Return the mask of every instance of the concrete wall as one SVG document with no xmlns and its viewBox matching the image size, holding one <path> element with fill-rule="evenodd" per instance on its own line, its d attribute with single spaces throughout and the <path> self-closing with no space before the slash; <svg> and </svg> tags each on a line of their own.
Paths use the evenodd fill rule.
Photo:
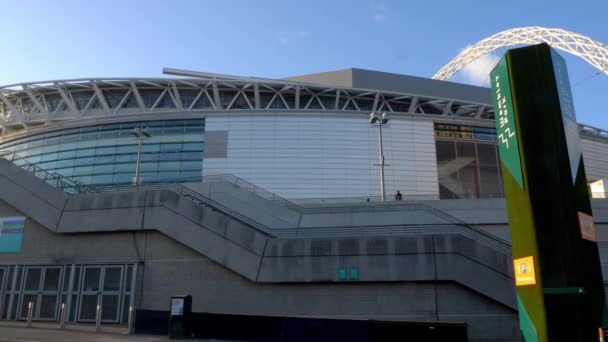
<svg viewBox="0 0 608 342">
<path fill-rule="evenodd" d="M 161 233 L 153 231 L 120 231 L 96 233 L 58 234 L 53 232 L 28 218 L 25 229 L 25 237 L 22 253 L 0 254 L 0 264 L 65 264 L 78 263 L 139 262 L 138 308 L 146 310 L 167 310 L 170 295 L 189 293 L 193 296 L 193 310 L 201 312 L 280 316 L 297 316 L 441 322 L 468 322 L 471 341 L 493 340 L 498 336 L 503 341 L 517 341 L 516 316 L 514 309 L 470 288 L 454 281 L 465 276 L 480 283 L 490 280 L 506 294 L 512 296 L 511 280 L 494 283 L 488 273 L 475 269 L 475 261 L 462 264 L 481 250 L 456 237 L 418 237 L 413 240 L 404 237 L 385 240 L 381 238 L 329 240 L 329 244 L 317 239 L 277 241 L 267 249 L 268 262 L 261 270 L 260 278 L 266 278 L 263 283 L 253 282 Z M 361 279 L 357 282 L 336 282 L 336 266 L 359 266 Z M 24 215 L 0 200 L 0 216 Z M 308 257 L 308 261 L 297 259 L 309 249 L 315 250 L 316 256 Z M 274 261 L 279 261 L 283 267 L 280 272 L 272 272 Z M 379 269 L 388 269 L 393 275 L 388 279 Z M 467 270 L 471 270 L 480 277 L 470 277 Z M 460 269 L 461 277 L 452 273 Z M 281 279 L 280 273 L 294 281 L 287 279 Z M 493 265 L 499 269 L 501 260 Z M 325 251 L 322 246 L 330 246 Z M 510 275 L 500 275 L 506 279 Z M 308 267 L 317 267 L 316 271 Z"/>
</svg>

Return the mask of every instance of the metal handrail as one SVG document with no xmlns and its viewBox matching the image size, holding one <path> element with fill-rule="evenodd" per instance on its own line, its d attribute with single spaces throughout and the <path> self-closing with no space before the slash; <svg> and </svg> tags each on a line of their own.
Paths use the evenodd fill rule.
<svg viewBox="0 0 608 342">
<path fill-rule="evenodd" d="M 280 203 L 290 208 L 300 208 L 300 206 L 288 200 L 254 184 L 248 181 L 234 175 L 228 174 L 218 174 L 216 175 L 208 175 L 203 177 L 203 182 L 210 181 L 223 181 L 231 183 L 248 190 L 261 197 L 274 202 Z"/>
<path fill-rule="evenodd" d="M 85 185 L 68 177 L 56 173 L 50 172 L 29 161 L 25 158 L 11 151 L 0 151 L 0 157 L 9 161 L 54 187 L 60 189 L 69 194 L 80 193 L 82 189 Z"/>
<path fill-rule="evenodd" d="M 472 238 L 505 254 L 510 254 L 510 244 L 504 240 L 471 226 L 459 219 L 444 212 L 423 203 L 397 203 L 386 205 L 382 205 L 347 207 L 343 206 L 335 207 L 304 208 L 238 177 L 231 175 L 217 175 L 204 177 L 202 181 L 228 181 L 267 199 L 278 202 L 304 213 L 337 213 L 342 212 L 392 210 L 409 211 L 422 211 L 427 212 L 447 222 L 446 224 L 414 225 L 386 225 L 347 227 L 274 228 L 269 227 L 179 183 L 150 183 L 137 185 L 127 184 L 97 185 L 86 185 L 64 176 L 47 171 L 12 152 L 0 151 L 0 157 L 8 160 L 46 182 L 50 185 L 63 190 L 69 195 L 85 194 L 107 192 L 119 192 L 147 190 L 169 190 L 188 198 L 201 205 L 211 207 L 241 222 L 251 226 L 264 234 L 280 238 L 307 237 L 335 237 L 351 235 L 355 233 L 359 235 L 371 235 L 380 233 L 384 235 L 411 234 L 458 233 Z"/>
</svg>

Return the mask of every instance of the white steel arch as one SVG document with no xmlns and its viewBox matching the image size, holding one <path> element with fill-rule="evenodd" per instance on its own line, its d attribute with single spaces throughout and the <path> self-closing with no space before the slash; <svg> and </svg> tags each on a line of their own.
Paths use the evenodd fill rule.
<svg viewBox="0 0 608 342">
<path fill-rule="evenodd" d="M 555 48 L 572 54 L 581 58 L 601 71 L 608 75 L 608 46 L 594 40 L 586 36 L 580 34 L 557 28 L 531 27 L 523 27 L 503 31 L 482 40 L 474 45 L 467 48 L 449 63 L 439 70 L 432 78 L 440 80 L 449 80 L 455 73 L 480 57 L 497 49 L 503 47 L 521 44 L 533 44 L 546 43 Z"/>
</svg>

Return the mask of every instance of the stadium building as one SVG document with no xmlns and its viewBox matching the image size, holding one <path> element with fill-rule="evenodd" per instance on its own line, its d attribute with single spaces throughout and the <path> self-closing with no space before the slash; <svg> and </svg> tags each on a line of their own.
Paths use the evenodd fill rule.
<svg viewBox="0 0 608 342">
<path fill-rule="evenodd" d="M 449 336 L 476 341 L 519 341 L 508 228 L 498 158 L 490 89 L 429 79 L 358 69 L 349 69 L 276 80 L 171 70 L 165 72 L 183 77 L 158 79 L 83 79 L 9 85 L 0 88 L 0 311 L 2 320 L 25 320 L 29 301 L 34 303 L 34 320 L 53 321 L 59 319 L 61 303 L 67 304 L 68 322 L 95 322 L 97 304 L 101 306 L 103 323 L 126 324 L 130 306 L 135 308 L 136 332 L 166 331 L 170 296 L 192 294 L 198 337 L 269 340 L 379 340 L 396 334 L 423 341 Z M 608 132 L 580 124 L 585 166 L 589 182 L 608 178 Z M 380 203 L 379 127 L 368 122 L 371 113 L 386 113 L 389 122 L 382 126 L 386 200 Z M 608 220 L 608 204 L 598 198 L 593 202 L 602 258 Z M 133 185 L 139 158 L 140 185 Z M 392 200 L 398 189 L 405 200 Z"/>
</svg>

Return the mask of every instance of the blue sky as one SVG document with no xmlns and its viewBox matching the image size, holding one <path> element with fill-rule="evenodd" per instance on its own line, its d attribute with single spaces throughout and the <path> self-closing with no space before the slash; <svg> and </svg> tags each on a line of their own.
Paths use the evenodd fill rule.
<svg viewBox="0 0 608 342">
<path fill-rule="evenodd" d="M 580 33 L 608 45 L 608 28 L 605 15 L 608 11 L 608 0 L 552 1 L 465 1 L 432 0 L 416 1 L 188 1 L 184 0 L 164 1 L 109 0 L 99 1 L 14 1 L 4 0 L 0 30 L 3 34 L 0 70 L 0 84 L 59 79 L 93 77 L 162 77 L 162 67 L 169 67 L 239 75 L 274 78 L 354 67 L 428 77 L 432 75 L 467 46 L 493 34 L 513 27 L 540 26 L 561 28 Z M 607 107 L 603 101 L 608 93 L 608 75 L 601 73 L 578 58 L 565 56 L 568 62 L 578 118 L 581 122 L 608 129 Z M 468 74 L 457 75 L 453 81 L 476 83 L 475 70 Z M 504 49 L 496 52 L 496 56 L 504 54 Z"/>
</svg>

